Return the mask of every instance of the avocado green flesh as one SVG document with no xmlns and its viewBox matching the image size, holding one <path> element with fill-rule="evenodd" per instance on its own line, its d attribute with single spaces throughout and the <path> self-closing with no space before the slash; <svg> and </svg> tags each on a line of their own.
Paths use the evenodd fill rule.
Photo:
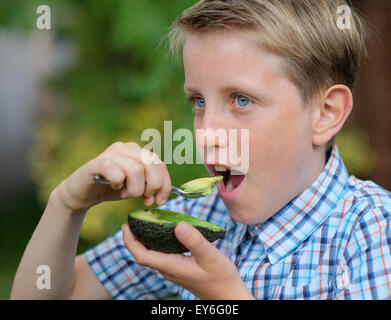
<svg viewBox="0 0 391 320">
<path fill-rule="evenodd" d="M 176 224 L 181 221 L 185 221 L 191 224 L 198 229 L 201 233 L 208 241 L 212 242 L 223 236 L 225 232 L 225 229 L 201 219 L 195 218 L 188 215 L 166 210 L 154 209 L 148 209 L 144 210 L 138 210 L 129 214 L 128 221 L 130 228 L 137 239 L 141 242 L 149 249 L 155 250 L 167 253 L 180 253 L 189 251 L 176 239 L 174 231 Z"/>
<path fill-rule="evenodd" d="M 216 190 L 216 184 L 223 179 L 223 176 L 218 176 L 214 177 L 208 177 L 195 179 L 190 181 L 186 183 L 181 186 L 181 189 L 187 192 L 202 192 L 203 195 L 207 195 L 211 193 Z"/>
</svg>

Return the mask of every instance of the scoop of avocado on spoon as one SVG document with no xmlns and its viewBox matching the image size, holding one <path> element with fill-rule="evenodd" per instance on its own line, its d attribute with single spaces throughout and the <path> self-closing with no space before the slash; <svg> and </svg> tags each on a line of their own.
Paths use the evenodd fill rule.
<svg viewBox="0 0 391 320">
<path fill-rule="evenodd" d="M 223 176 L 217 176 L 215 177 L 208 177 L 195 179 L 181 185 L 181 189 L 186 192 L 193 192 L 197 193 L 199 192 L 204 196 L 208 195 L 216 190 L 216 184 L 223 179 Z"/>
</svg>

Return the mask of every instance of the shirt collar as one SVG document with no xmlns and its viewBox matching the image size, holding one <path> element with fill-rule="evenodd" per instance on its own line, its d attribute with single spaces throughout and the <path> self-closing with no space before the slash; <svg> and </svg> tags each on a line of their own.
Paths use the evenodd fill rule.
<svg viewBox="0 0 391 320">
<path fill-rule="evenodd" d="M 326 164 L 321 173 L 311 186 L 300 195 L 291 201 L 265 222 L 248 226 L 248 230 L 251 236 L 258 236 L 262 243 L 268 256 L 269 261 L 274 264 L 298 247 L 304 241 L 321 225 L 330 214 L 337 204 L 342 195 L 348 180 L 348 174 L 338 151 L 338 147 L 334 145 L 330 156 Z"/>
</svg>

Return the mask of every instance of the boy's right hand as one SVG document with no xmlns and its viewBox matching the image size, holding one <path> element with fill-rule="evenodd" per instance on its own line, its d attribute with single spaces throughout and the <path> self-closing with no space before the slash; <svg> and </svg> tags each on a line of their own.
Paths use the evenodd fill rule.
<svg viewBox="0 0 391 320">
<path fill-rule="evenodd" d="M 82 166 L 66 179 L 56 188 L 61 198 L 65 205 L 75 211 L 82 211 L 87 210 L 93 206 L 104 201 L 111 201 L 132 198 L 142 196 L 146 205 L 152 205 L 155 201 L 159 205 L 164 204 L 167 200 L 171 191 L 171 180 L 165 163 L 159 159 L 157 155 L 140 147 L 137 143 L 131 142 L 129 143 L 117 142 L 110 146 L 102 153 Z M 110 185 L 101 184 L 94 181 L 92 177 L 97 174 L 100 175 L 110 182 Z M 146 152 L 151 157 L 153 157 L 153 163 L 149 162 L 143 161 L 142 152 Z"/>
</svg>

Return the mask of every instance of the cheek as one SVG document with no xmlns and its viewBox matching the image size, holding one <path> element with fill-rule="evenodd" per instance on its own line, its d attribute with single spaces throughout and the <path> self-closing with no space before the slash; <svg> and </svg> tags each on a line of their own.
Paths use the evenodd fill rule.
<svg viewBox="0 0 391 320">
<path fill-rule="evenodd" d="M 283 114 L 277 115 L 268 121 L 259 125 L 258 127 L 254 129 L 254 133 L 250 139 L 250 162 L 252 167 L 260 169 L 268 169 L 262 170 L 264 175 L 267 171 L 271 174 L 278 173 L 285 174 L 284 172 L 295 167 L 296 160 L 304 155 L 308 137 L 307 123 L 305 114 L 297 113 Z"/>
</svg>

